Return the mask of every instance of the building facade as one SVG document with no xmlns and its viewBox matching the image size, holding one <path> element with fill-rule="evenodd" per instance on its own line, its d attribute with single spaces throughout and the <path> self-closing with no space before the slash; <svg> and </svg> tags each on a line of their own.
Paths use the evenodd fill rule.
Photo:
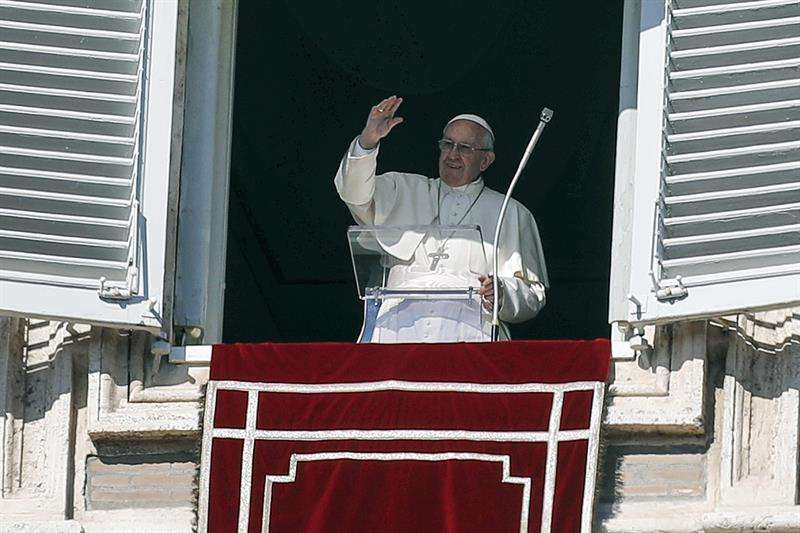
<svg viewBox="0 0 800 533">
<path fill-rule="evenodd" d="M 193 526 L 203 387 L 209 362 L 180 346 L 220 342 L 236 8 L 235 1 L 101 1 L 91 5 L 63 0 L 0 3 L 0 96 L 0 390 L 0 531 L 189 531 Z M 796 0 L 627 0 L 624 11 L 609 323 L 614 348 L 597 505 L 599 531 L 800 531 L 800 196 L 800 74 L 800 3 Z"/>
</svg>

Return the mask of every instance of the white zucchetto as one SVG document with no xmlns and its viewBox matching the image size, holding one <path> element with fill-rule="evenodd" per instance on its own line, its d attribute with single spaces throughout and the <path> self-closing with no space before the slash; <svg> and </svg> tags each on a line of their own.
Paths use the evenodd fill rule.
<svg viewBox="0 0 800 533">
<path fill-rule="evenodd" d="M 493 145 L 495 141 L 495 137 L 492 129 L 486 120 L 479 116 L 472 114 L 461 114 L 454 117 L 447 122 L 443 130 L 444 131 L 449 125 L 455 121 L 460 120 L 465 120 L 470 121 L 479 125 L 489 132 Z"/>
</svg>

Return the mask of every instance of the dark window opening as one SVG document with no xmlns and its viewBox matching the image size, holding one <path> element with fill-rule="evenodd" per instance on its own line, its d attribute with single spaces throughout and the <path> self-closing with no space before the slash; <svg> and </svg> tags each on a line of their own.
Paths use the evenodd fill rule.
<svg viewBox="0 0 800 533">
<path fill-rule="evenodd" d="M 316 3 L 275 0 L 239 2 L 224 327 L 224 342 L 355 340 L 361 324 L 362 308 L 355 289 L 345 230 L 353 221 L 334 190 L 332 178 L 349 143 L 360 131 L 371 105 L 395 93 L 406 99 L 398 114 L 406 119 L 382 145 L 378 171 L 399 170 L 435 176 L 438 139 L 444 122 L 457 113 L 469 112 L 483 115 L 495 129 L 497 160 L 486 175 L 487 185 L 504 193 L 544 105 L 556 111 L 514 194 L 532 211 L 540 229 L 551 285 L 544 310 L 532 321 L 511 327 L 513 338 L 589 338 L 609 336 L 607 320 L 615 142 L 623 2 L 515 1 L 502 6 L 473 1 L 375 3 L 362 1 Z"/>
</svg>

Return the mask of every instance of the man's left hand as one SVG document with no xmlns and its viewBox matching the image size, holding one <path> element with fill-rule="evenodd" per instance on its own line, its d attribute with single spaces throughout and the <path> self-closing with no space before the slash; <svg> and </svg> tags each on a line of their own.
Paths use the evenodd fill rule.
<svg viewBox="0 0 800 533">
<path fill-rule="evenodd" d="M 487 311 L 491 312 L 493 308 L 493 300 L 494 296 L 493 279 L 493 275 L 481 275 L 479 278 L 481 285 L 479 292 L 482 298 L 484 307 Z M 498 307 L 502 306 L 503 296 L 503 285 L 498 282 L 498 288 L 499 292 L 498 299 Z"/>
</svg>

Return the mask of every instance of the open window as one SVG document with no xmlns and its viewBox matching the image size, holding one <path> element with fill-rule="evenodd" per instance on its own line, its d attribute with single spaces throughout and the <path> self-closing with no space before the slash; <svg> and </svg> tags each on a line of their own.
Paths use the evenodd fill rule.
<svg viewBox="0 0 800 533">
<path fill-rule="evenodd" d="M 294 1 L 239 2 L 231 167 L 227 273 L 223 342 L 356 340 L 363 320 L 363 308 L 358 299 L 345 231 L 354 219 L 333 188 L 333 177 L 346 148 L 362 128 L 371 105 L 395 93 L 405 98 L 398 114 L 406 118 L 381 145 L 378 172 L 401 171 L 437 177 L 438 141 L 444 124 L 456 114 L 468 112 L 484 116 L 495 129 L 497 158 L 485 175 L 487 187 L 505 193 L 544 105 L 556 111 L 513 195 L 532 211 L 539 229 L 551 283 L 545 307 L 534 320 L 511 326 L 511 338 L 594 338 L 607 335 L 610 236 L 621 4 L 616 2 L 586 2 L 576 11 L 574 2 L 515 2 L 498 4 L 487 10 L 485 2 L 470 0 L 455 5 L 408 2 L 390 6 L 364 0 L 350 2 L 346 11 L 334 3 L 320 3 L 311 11 Z M 474 26 L 476 13 L 481 15 L 481 38 L 474 40 L 445 30 Z M 364 47 L 364 35 L 381 35 Z M 468 40 L 468 52 L 453 52 Z"/>
<path fill-rule="evenodd" d="M 85 3 L 44 0 L 35 3 L 7 2 L 0 6 L 0 26 L 3 36 L 0 46 L 0 312 L 157 331 L 168 326 L 171 300 L 166 262 L 177 8 L 177 1 L 141 0 L 123 3 L 107 0 Z"/>
<path fill-rule="evenodd" d="M 719 0 L 660 0 L 640 3 L 638 45 L 627 51 L 629 67 L 626 105 L 626 72 L 624 64 L 617 170 L 617 202 L 611 320 L 635 324 L 664 322 L 795 305 L 800 301 L 800 79 L 797 72 L 800 65 L 800 8 L 796 1 L 734 2 Z"/>
</svg>

